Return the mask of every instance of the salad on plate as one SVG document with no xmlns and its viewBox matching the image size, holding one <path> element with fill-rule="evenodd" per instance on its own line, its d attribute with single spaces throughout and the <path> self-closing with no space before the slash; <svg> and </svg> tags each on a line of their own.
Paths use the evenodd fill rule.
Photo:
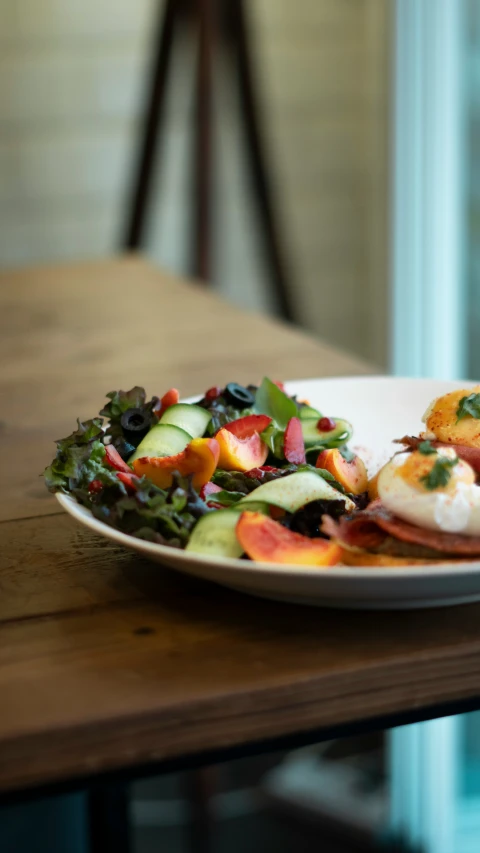
<svg viewBox="0 0 480 853">
<path fill-rule="evenodd" d="M 322 518 L 328 515 L 333 520 L 368 505 L 367 472 L 363 461 L 348 449 L 353 427 L 345 419 L 328 415 L 287 393 L 282 383 L 265 378 L 259 386 L 234 383 L 208 389 L 197 402 L 181 402 L 178 391 L 172 388 L 161 397 L 148 398 L 143 388 L 111 392 L 98 417 L 80 423 L 70 436 L 57 441 L 57 455 L 43 475 L 51 492 L 64 492 L 89 509 L 96 519 L 134 537 L 199 554 L 226 557 L 241 557 L 256 561 L 331 567 L 340 561 L 342 548 L 321 531 Z"/>
<path fill-rule="evenodd" d="M 57 455 L 44 474 L 49 491 L 65 493 L 91 512 L 94 518 L 133 537 L 206 557 L 241 558 L 254 562 L 327 568 L 335 565 L 392 567 L 472 561 L 480 556 L 480 389 L 456 389 L 432 401 L 424 416 L 425 430 L 417 436 L 397 438 L 398 452 L 369 479 L 365 462 L 349 446 L 353 432 L 350 422 L 329 412 L 323 412 L 286 391 L 282 383 L 265 378 L 258 386 L 233 383 L 208 389 L 200 400 L 182 402 L 176 388 L 148 400 L 143 388 L 111 392 L 98 417 L 80 423 L 71 435 L 57 442 Z"/>
</svg>

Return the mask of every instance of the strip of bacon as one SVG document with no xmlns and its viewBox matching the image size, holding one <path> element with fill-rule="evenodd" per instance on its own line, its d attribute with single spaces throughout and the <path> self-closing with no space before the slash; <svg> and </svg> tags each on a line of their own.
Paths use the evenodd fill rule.
<svg viewBox="0 0 480 853">
<path fill-rule="evenodd" d="M 337 522 L 324 515 L 321 528 L 323 532 L 347 548 L 359 548 L 365 550 L 374 550 L 382 545 L 388 535 L 401 541 L 425 547 L 446 555 L 459 556 L 480 556 L 480 537 L 466 536 L 456 533 L 449 533 L 422 528 L 405 521 L 392 514 L 377 499 L 367 509 L 351 515 L 342 516 Z"/>
</svg>

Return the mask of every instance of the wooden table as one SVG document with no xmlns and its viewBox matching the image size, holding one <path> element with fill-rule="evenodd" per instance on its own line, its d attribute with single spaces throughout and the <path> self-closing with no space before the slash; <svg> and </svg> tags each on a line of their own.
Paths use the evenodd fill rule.
<svg viewBox="0 0 480 853">
<path fill-rule="evenodd" d="M 103 774 L 146 772 L 150 769 L 196 764 L 280 743 L 309 742 L 363 726 L 385 725 L 480 706 L 480 606 L 411 613 L 350 613 L 296 607 L 257 600 L 160 569 L 75 525 L 46 491 L 39 475 L 54 453 L 53 440 L 71 431 L 76 416 L 89 417 L 100 409 L 106 391 L 143 383 L 151 394 L 175 385 L 186 395 L 229 380 L 259 380 L 264 373 L 280 379 L 368 372 L 368 366 L 280 323 L 226 305 L 210 292 L 159 272 L 139 258 L 58 268 L 37 269 L 0 275 L 0 402 L 2 449 L 0 504 L 0 791 L 8 795 L 66 783 L 82 785 Z"/>
</svg>

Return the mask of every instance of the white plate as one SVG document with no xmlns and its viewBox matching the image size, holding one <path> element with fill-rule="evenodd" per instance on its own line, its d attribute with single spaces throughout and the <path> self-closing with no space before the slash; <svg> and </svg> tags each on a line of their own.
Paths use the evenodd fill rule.
<svg viewBox="0 0 480 853">
<path fill-rule="evenodd" d="M 253 595 L 305 604 L 354 609 L 403 609 L 444 606 L 480 600 L 480 561 L 452 565 L 416 566 L 409 568 L 367 568 L 337 567 L 326 569 L 255 563 L 237 559 L 208 558 L 140 540 L 118 531 L 93 517 L 90 512 L 66 495 L 57 494 L 58 501 L 72 516 L 95 532 L 139 553 L 144 557 L 185 573 L 210 580 Z M 391 444 L 391 439 L 417 433 L 421 428 L 421 416 L 432 399 L 458 387 L 471 387 L 474 383 L 380 377 L 307 380 L 287 383 L 288 391 L 308 400 L 328 415 L 346 418 L 353 423 L 355 432 L 351 446 L 361 454 L 372 473 L 399 447 Z"/>
</svg>

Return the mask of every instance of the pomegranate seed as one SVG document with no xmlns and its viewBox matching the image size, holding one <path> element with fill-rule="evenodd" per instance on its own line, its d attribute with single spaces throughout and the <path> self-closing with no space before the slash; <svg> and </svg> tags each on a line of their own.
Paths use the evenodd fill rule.
<svg viewBox="0 0 480 853">
<path fill-rule="evenodd" d="M 88 492 L 91 494 L 97 494 L 102 491 L 103 487 L 103 485 L 100 480 L 94 479 L 95 480 L 91 481 L 88 487 Z"/>
<path fill-rule="evenodd" d="M 211 400 L 216 398 L 221 395 L 221 391 L 222 389 L 217 386 L 213 386 L 205 392 L 205 397 L 207 400 Z"/>
<path fill-rule="evenodd" d="M 321 432 L 328 432 L 334 430 L 336 427 L 336 422 L 332 419 L 328 417 L 323 417 L 318 420 L 317 427 Z"/>
</svg>

